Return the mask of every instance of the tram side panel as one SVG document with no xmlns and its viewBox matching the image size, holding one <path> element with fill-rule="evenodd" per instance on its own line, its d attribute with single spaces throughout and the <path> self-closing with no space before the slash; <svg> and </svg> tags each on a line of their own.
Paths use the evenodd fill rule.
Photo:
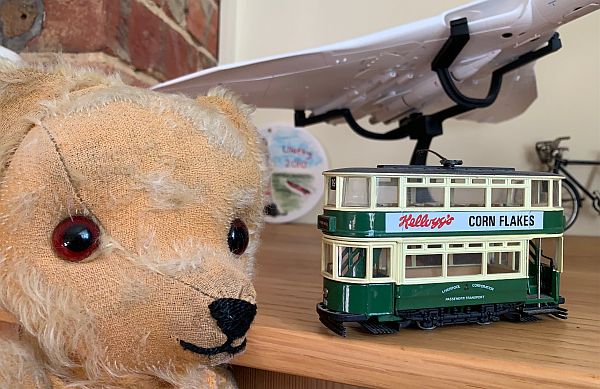
<svg viewBox="0 0 600 389">
<path fill-rule="evenodd" d="M 394 283 L 378 284 L 363 284 L 340 282 L 324 278 L 324 295 L 323 303 L 330 310 L 339 312 L 355 314 L 364 314 L 370 317 L 384 315 L 390 315 L 395 313 L 394 303 L 395 287 Z"/>
<path fill-rule="evenodd" d="M 436 283 L 427 283 L 398 285 L 396 296 L 396 311 L 429 308 L 439 308 L 489 304 L 522 302 L 526 301 L 527 285 L 527 277 L 518 279 L 463 281 Z"/>
</svg>

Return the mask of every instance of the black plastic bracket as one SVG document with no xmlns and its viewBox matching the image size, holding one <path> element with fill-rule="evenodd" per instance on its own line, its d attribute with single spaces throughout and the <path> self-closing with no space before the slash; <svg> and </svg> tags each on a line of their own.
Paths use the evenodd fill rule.
<svg viewBox="0 0 600 389">
<path fill-rule="evenodd" d="M 391 140 L 400 139 L 409 136 L 409 132 L 407 130 L 400 127 L 385 133 L 375 133 L 365 129 L 357 123 L 349 109 L 344 108 L 329 111 L 323 114 L 307 117 L 305 111 L 301 110 L 295 110 L 295 126 L 302 127 L 338 118 L 344 118 L 346 122 L 351 128 L 357 134 L 370 139 L 385 140 Z"/>
<path fill-rule="evenodd" d="M 467 18 L 462 18 L 457 20 L 451 21 L 451 34 L 449 38 L 433 60 L 431 68 L 437 74 L 441 84 L 448 97 L 454 101 L 459 107 L 471 109 L 488 107 L 493 104 L 499 95 L 502 83 L 503 75 L 511 71 L 558 50 L 561 48 L 561 43 L 558 33 L 553 34 L 546 46 L 537 50 L 524 54 L 508 64 L 494 71 L 492 75 L 489 89 L 486 97 L 482 98 L 474 98 L 463 95 L 453 82 L 449 68 L 469 40 L 469 32 Z"/>
<path fill-rule="evenodd" d="M 433 137 L 443 134 L 443 121 L 474 109 L 487 107 L 493 104 L 500 93 L 503 75 L 511 71 L 556 51 L 562 47 L 558 32 L 553 34 L 546 46 L 519 56 L 513 61 L 492 72 L 490 86 L 486 97 L 482 98 L 469 97 L 462 94 L 453 81 L 449 68 L 469 41 L 470 35 L 467 18 L 461 18 L 450 22 L 450 35 L 432 62 L 431 68 L 437 74 L 443 89 L 447 95 L 456 105 L 429 115 L 413 113 L 399 121 L 399 127 L 384 133 L 372 132 L 359 125 L 349 109 L 345 108 L 332 110 L 322 114 L 307 117 L 304 110 L 295 110 L 295 125 L 302 127 L 339 118 L 343 118 L 355 133 L 368 139 L 385 140 L 394 140 L 409 137 L 417 141 L 410 160 L 410 165 L 426 165 L 427 154 L 418 154 L 418 150 L 430 148 Z"/>
</svg>

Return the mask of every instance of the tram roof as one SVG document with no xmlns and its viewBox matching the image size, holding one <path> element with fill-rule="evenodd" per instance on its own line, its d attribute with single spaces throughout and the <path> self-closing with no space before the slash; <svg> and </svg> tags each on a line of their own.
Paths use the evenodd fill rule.
<svg viewBox="0 0 600 389">
<path fill-rule="evenodd" d="M 422 174 L 429 175 L 438 174 L 443 175 L 447 174 L 452 175 L 491 175 L 514 176 L 539 176 L 558 177 L 561 175 L 549 172 L 517 171 L 513 168 L 497 167 L 470 167 L 460 166 L 456 167 L 432 166 L 410 165 L 379 165 L 375 168 L 369 167 L 354 167 L 333 169 L 323 172 L 333 174 L 356 173 L 363 173 L 371 175 L 384 174 Z"/>
</svg>

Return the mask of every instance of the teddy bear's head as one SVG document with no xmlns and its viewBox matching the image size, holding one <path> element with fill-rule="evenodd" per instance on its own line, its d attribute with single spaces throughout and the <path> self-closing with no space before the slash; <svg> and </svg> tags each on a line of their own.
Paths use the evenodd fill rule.
<svg viewBox="0 0 600 389">
<path fill-rule="evenodd" d="M 257 133 L 247 119 L 248 109 L 224 92 L 218 90 L 196 100 L 129 87 L 115 79 L 58 65 L 51 69 L 29 68 L 5 64 L 0 67 L 0 306 L 15 315 L 23 330 L 23 339 L 34 345 L 45 366 L 60 376 L 76 370 L 86 378 L 134 373 L 168 376 L 203 365 L 223 363 L 245 348 L 245 335 L 256 313 L 255 294 L 250 278 L 261 223 L 264 162 Z"/>
</svg>

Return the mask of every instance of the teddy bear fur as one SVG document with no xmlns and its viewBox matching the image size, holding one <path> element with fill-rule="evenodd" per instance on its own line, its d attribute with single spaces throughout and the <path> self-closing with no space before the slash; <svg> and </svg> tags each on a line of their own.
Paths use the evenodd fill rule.
<svg viewBox="0 0 600 389">
<path fill-rule="evenodd" d="M 255 292 L 250 279 L 262 221 L 265 163 L 258 134 L 248 119 L 249 109 L 228 93 L 218 89 L 196 100 L 126 86 L 118 79 L 86 70 L 75 70 L 59 61 L 51 66 L 16 65 L 0 61 L 0 308 L 15 316 L 19 332 L 0 331 L 0 388 L 51 388 L 74 387 L 103 388 L 210 388 L 235 386 L 216 366 L 229 361 L 245 344 L 245 335 L 233 340 L 224 334 L 208 307 L 218 299 L 236 299 L 255 305 Z M 61 221 L 83 215 L 100 227 L 99 247 L 80 263 L 63 260 L 53 247 L 52 232 Z M 250 244 L 242 255 L 233 254 L 228 246 L 228 233 L 233 219 L 241 219 L 248 228 Z M 182 340 L 205 351 L 227 345 L 229 351 L 206 354 L 182 347 Z"/>
</svg>

